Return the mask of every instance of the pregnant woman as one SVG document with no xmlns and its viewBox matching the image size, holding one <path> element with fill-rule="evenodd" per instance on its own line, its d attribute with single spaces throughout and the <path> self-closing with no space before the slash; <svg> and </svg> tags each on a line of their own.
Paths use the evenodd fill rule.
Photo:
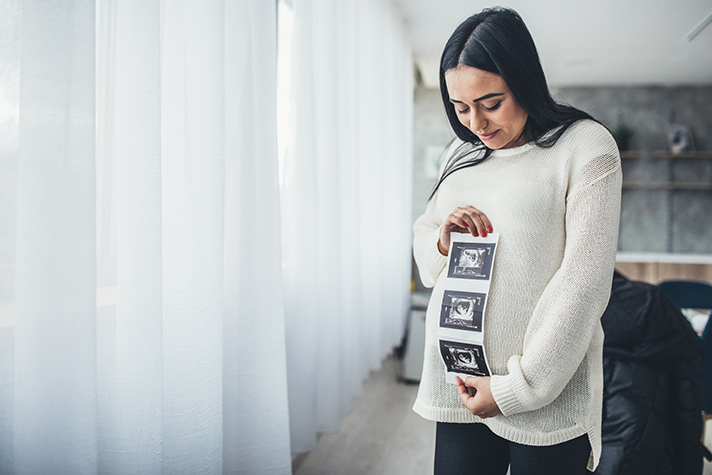
<svg viewBox="0 0 712 475">
<path fill-rule="evenodd" d="M 522 19 L 512 9 L 486 9 L 460 24 L 445 45 L 440 67 L 440 87 L 446 114 L 457 138 L 447 150 L 447 160 L 424 214 L 414 224 L 414 253 L 423 284 L 434 287 L 428 309 L 424 370 L 414 410 L 424 418 L 437 421 L 435 474 L 505 474 L 511 463 L 511 475 L 548 474 L 583 474 L 596 468 L 601 450 L 602 370 L 603 333 L 599 322 L 609 297 L 617 244 L 621 187 L 620 153 L 607 129 L 580 110 L 556 102 L 550 94 L 534 42 Z M 491 377 L 469 377 L 455 385 L 446 383 L 446 369 L 440 355 L 437 334 L 451 231 L 485 237 L 490 232 L 500 233 L 482 335 Z"/>
</svg>

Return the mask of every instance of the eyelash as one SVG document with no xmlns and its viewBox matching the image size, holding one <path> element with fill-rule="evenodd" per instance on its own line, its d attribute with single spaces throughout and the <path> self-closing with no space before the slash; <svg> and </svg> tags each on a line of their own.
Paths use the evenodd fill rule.
<svg viewBox="0 0 712 475">
<path fill-rule="evenodd" d="M 490 108 L 483 106 L 482 107 L 487 111 L 493 111 L 499 108 L 501 101 L 498 101 L 494 106 Z M 469 111 L 469 107 L 468 109 L 463 110 L 459 110 L 458 108 L 458 113 L 463 114 L 467 113 Z"/>
</svg>

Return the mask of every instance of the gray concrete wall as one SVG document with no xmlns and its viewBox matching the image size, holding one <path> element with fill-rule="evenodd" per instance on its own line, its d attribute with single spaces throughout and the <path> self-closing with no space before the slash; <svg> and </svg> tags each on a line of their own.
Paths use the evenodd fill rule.
<svg viewBox="0 0 712 475">
<path fill-rule="evenodd" d="M 653 152 L 667 149 L 667 133 L 669 125 L 675 123 L 690 127 L 696 151 L 712 151 L 712 86 L 667 87 L 627 86 L 623 87 L 564 87 L 551 90 L 557 99 L 584 110 L 613 130 L 621 123 L 634 130 L 630 149 L 642 151 L 644 159 L 623 159 L 624 180 L 647 183 L 673 181 L 712 183 L 712 159 L 651 159 Z M 712 254 L 712 191 L 633 189 L 624 189 L 619 240 L 619 250 L 634 252 L 667 252 Z M 423 212 L 435 181 L 432 170 L 437 150 L 441 150 L 454 136 L 445 117 L 438 90 L 419 87 L 415 90 L 413 221 Z"/>
<path fill-rule="evenodd" d="M 413 179 L 413 221 L 425 211 L 428 198 L 436 181 L 436 177 L 433 177 L 432 168 L 437 165 L 433 163 L 435 154 L 439 151 L 443 151 L 445 147 L 455 136 L 450 127 L 443 108 L 439 90 L 422 87 L 416 87 L 414 101 L 414 145 L 413 152 L 414 156 Z"/>
</svg>

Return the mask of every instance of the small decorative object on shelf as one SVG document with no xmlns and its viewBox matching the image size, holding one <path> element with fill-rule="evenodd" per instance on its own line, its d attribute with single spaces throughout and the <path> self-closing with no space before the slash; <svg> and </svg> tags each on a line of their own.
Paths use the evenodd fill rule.
<svg viewBox="0 0 712 475">
<path fill-rule="evenodd" d="M 630 148 L 630 140 L 634 133 L 633 129 L 630 128 L 621 123 L 611 132 L 621 152 L 628 151 Z"/>
<path fill-rule="evenodd" d="M 634 130 L 626 125 L 624 120 L 622 111 L 619 110 L 617 114 L 616 127 L 612 129 L 611 133 L 613 136 L 616 142 L 620 152 L 622 152 L 630 150 L 630 139 L 634 134 Z"/>
<path fill-rule="evenodd" d="M 673 154 L 677 154 L 687 152 L 694 151 L 694 145 L 691 133 L 689 127 L 684 125 L 675 124 L 670 126 L 668 134 L 668 145 L 670 150 Z"/>
</svg>

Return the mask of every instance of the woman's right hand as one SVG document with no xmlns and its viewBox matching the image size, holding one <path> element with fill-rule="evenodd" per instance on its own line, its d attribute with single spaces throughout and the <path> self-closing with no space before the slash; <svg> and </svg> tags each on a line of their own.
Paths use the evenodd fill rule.
<svg viewBox="0 0 712 475">
<path fill-rule="evenodd" d="M 492 232 L 493 228 L 487 216 L 479 210 L 470 206 L 456 208 L 445 220 L 440 229 L 440 235 L 438 243 L 438 248 L 441 254 L 447 255 L 450 247 L 450 232 L 466 233 L 470 233 L 474 236 L 479 236 L 486 237 L 488 232 Z"/>
</svg>

